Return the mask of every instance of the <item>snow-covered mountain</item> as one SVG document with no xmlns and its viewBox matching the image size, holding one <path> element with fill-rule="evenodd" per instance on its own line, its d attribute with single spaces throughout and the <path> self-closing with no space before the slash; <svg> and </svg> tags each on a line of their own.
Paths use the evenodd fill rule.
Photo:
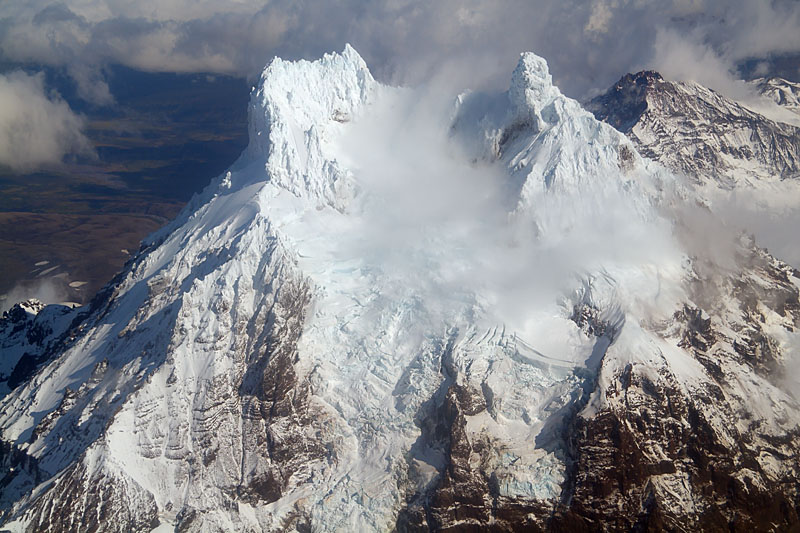
<svg viewBox="0 0 800 533">
<path fill-rule="evenodd" d="M 695 83 L 666 81 L 653 70 L 625 76 L 604 94 L 593 99 L 587 106 L 598 119 L 606 121 L 625 134 L 634 142 L 641 154 L 691 178 L 700 184 L 729 189 L 740 187 L 758 187 L 769 181 L 796 180 L 800 177 L 800 127 L 773 121 L 713 91 Z"/>
<path fill-rule="evenodd" d="M 438 88 L 400 89 L 377 84 L 356 52 L 349 47 L 312 63 L 275 60 L 265 70 L 251 100 L 250 145 L 229 171 L 215 179 L 170 225 L 148 238 L 139 252 L 89 306 L 74 310 L 25 304 L 0 323 L 6 396 L 0 402 L 3 528 L 13 531 L 307 531 L 721 529 L 762 530 L 798 527 L 798 404 L 792 370 L 797 367 L 800 273 L 717 224 L 697 196 L 667 169 L 641 156 L 637 145 L 553 87 L 544 59 L 523 53 L 506 93 L 442 95 Z M 760 166 L 796 165 L 782 147 Z M 775 140 L 792 134 L 774 130 Z"/>
<path fill-rule="evenodd" d="M 770 77 L 768 78 L 760 78 L 752 81 L 760 94 L 770 99 L 776 104 L 800 116 L 800 83 L 793 82 L 779 77 Z"/>
</svg>

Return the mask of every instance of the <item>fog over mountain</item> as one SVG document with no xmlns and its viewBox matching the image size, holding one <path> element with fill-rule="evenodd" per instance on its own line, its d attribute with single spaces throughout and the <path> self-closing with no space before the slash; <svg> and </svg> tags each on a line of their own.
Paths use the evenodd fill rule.
<svg viewBox="0 0 800 533">
<path fill-rule="evenodd" d="M 243 1 L 195 2 L 172 0 L 164 2 L 125 2 L 113 0 L 66 1 L 37 0 L 5 3 L 0 7 L 0 61 L 32 71 L 45 66 L 64 69 L 82 98 L 93 105 L 114 106 L 114 96 L 108 86 L 106 67 L 117 63 L 144 71 L 225 73 L 254 79 L 267 59 L 277 55 L 287 59 L 312 58 L 350 41 L 373 67 L 376 79 L 396 85 L 413 85 L 438 77 L 455 88 L 501 88 L 504 73 L 513 66 L 520 50 L 534 50 L 549 60 L 555 81 L 568 96 L 583 99 L 603 91 L 622 74 L 650 67 L 675 80 L 692 80 L 737 98 L 753 98 L 753 89 L 739 82 L 741 68 L 754 75 L 772 72 L 783 59 L 800 53 L 800 6 L 797 2 L 778 0 L 772 2 L 680 0 L 646 3 L 625 0 L 557 1 L 553 0 L 485 2 L 352 1 L 340 2 Z M 62 157 L 64 147 L 38 144 L 37 151 L 48 150 L 46 160 Z M 800 73 L 781 62 L 781 74 L 796 79 Z M 0 153 L 10 147 L 8 139 L 0 137 Z M 0 114 L 0 125 L 10 125 L 8 118 Z"/>
</svg>

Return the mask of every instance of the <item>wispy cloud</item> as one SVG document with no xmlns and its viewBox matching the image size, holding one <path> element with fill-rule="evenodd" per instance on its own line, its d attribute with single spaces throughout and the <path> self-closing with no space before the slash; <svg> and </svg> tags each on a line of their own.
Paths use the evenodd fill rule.
<svg viewBox="0 0 800 533">
<path fill-rule="evenodd" d="M 30 75 L 20 71 L 16 71 L 5 75 L 0 75 L 0 164 L 7 166 L 16 171 L 27 172 L 42 166 L 57 164 L 68 154 L 92 155 L 93 151 L 92 145 L 83 132 L 84 120 L 70 109 L 69 105 L 56 94 L 48 94 L 45 90 L 42 75 Z"/>
<path fill-rule="evenodd" d="M 331 240 L 342 262 L 362 260 L 368 265 L 379 265 L 381 272 L 403 289 L 436 296 L 435 302 L 463 302 L 474 290 L 481 296 L 475 305 L 492 314 L 491 319 L 521 333 L 536 324 L 537 313 L 547 309 L 586 282 L 585 276 L 604 273 L 608 279 L 642 271 L 641 280 L 658 271 L 667 272 L 681 261 L 666 219 L 643 220 L 633 197 L 617 186 L 621 177 L 600 171 L 605 179 L 591 180 L 579 189 L 550 192 L 537 198 L 535 208 L 521 205 L 519 184 L 509 178 L 506 160 L 494 161 L 482 158 L 483 150 L 452 133 L 452 100 L 435 80 L 421 88 L 396 90 L 380 95 L 367 113 L 345 127 L 336 152 L 354 174 L 362 202 L 351 207 L 357 223 Z M 497 103 L 492 112 L 504 116 L 509 103 L 504 94 L 484 95 Z M 629 284 L 619 290 L 642 290 L 640 280 L 630 275 Z M 528 177 L 537 190 L 541 175 Z"/>
<path fill-rule="evenodd" d="M 11 289 L 8 293 L 0 295 L 0 313 L 7 311 L 15 304 L 29 299 L 36 299 L 46 304 L 63 303 L 67 301 L 69 297 L 65 283 L 53 278 L 47 278 L 41 280 L 22 282 Z"/>
<path fill-rule="evenodd" d="M 754 235 L 759 246 L 766 247 L 772 254 L 796 268 L 800 268 L 800 242 L 797 237 L 797 229 L 800 225 L 800 185 L 793 180 L 786 180 L 781 182 L 768 184 L 756 189 L 739 191 L 735 190 L 726 192 L 720 191 L 712 199 L 714 211 L 729 227 L 746 231 Z"/>
</svg>

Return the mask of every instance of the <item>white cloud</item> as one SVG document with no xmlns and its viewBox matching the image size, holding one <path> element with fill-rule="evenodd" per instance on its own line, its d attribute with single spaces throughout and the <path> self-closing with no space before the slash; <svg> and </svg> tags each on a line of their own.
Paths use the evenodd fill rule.
<svg viewBox="0 0 800 533">
<path fill-rule="evenodd" d="M 255 75 L 274 54 L 288 58 L 317 57 L 324 51 L 340 50 L 346 41 L 355 46 L 384 82 L 418 84 L 449 63 L 452 72 L 481 72 L 484 83 L 502 86 L 520 51 L 531 50 L 548 59 L 556 81 L 569 96 L 581 97 L 608 87 L 624 73 L 641 68 L 674 67 L 676 56 L 663 46 L 683 43 L 696 52 L 681 55 L 698 70 L 715 56 L 718 70 L 728 71 L 742 58 L 800 50 L 800 3 L 785 1 L 772 2 L 689 0 L 646 2 L 638 0 L 566 0 L 436 1 L 401 0 L 325 2 L 314 0 L 304 2 L 240 0 L 199 1 L 171 0 L 133 2 L 114 0 L 71 0 L 64 3 L 32 0 L 4 4 L 0 11 L 0 49 L 7 59 L 58 65 L 80 65 L 69 70 L 78 77 L 105 64 L 117 63 L 152 71 L 209 72 Z M 93 94 L 91 83 L 82 85 L 87 100 L 102 99 L 102 92 Z"/>
<path fill-rule="evenodd" d="M 68 154 L 93 155 L 93 148 L 83 133 L 84 120 L 72 111 L 68 105 L 58 95 L 45 93 L 43 75 L 30 75 L 20 71 L 16 71 L 5 75 L 0 75 L 0 164 L 7 166 L 16 171 L 30 171 L 42 166 L 57 164 Z"/>
<path fill-rule="evenodd" d="M 693 81 L 736 99 L 749 99 L 753 97 L 752 89 L 747 84 L 740 80 L 732 68 L 731 60 L 719 54 L 711 47 L 701 42 L 703 35 L 695 33 L 688 35 L 683 35 L 673 30 L 661 30 L 657 32 L 655 43 L 655 54 L 652 61 L 665 78 L 674 80 Z"/>
<path fill-rule="evenodd" d="M 475 303 L 492 310 L 494 320 L 520 332 L 530 326 L 532 310 L 548 309 L 551 304 L 581 285 L 584 273 L 608 272 L 608 268 L 621 275 L 652 264 L 665 271 L 681 261 L 668 223 L 663 219 L 642 220 L 633 198 L 602 180 L 571 192 L 547 194 L 537 199 L 535 207 L 518 210 L 519 192 L 502 163 L 480 159 L 482 149 L 451 133 L 452 96 L 434 80 L 421 88 L 399 90 L 381 94 L 368 113 L 346 126 L 336 152 L 357 181 L 363 203 L 352 207 L 360 222 L 335 239 L 339 261 L 365 260 L 366 264 L 380 265 L 381 271 L 405 289 L 411 288 L 440 302 L 464 299 L 466 287 L 489 300 Z M 503 95 L 485 96 L 500 106 L 506 105 Z"/>
</svg>

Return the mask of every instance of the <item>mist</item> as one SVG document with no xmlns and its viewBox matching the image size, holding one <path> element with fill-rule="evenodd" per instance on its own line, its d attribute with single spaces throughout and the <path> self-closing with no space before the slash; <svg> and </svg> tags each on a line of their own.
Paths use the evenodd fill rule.
<svg viewBox="0 0 800 533">
<path fill-rule="evenodd" d="M 56 279 L 41 279 L 43 280 L 30 281 L 24 282 L 14 287 L 8 292 L 0 296 L 0 314 L 8 310 L 14 305 L 20 302 L 30 299 L 36 299 L 45 304 L 56 304 L 66 302 L 69 297 L 68 291 L 62 280 Z"/>
<path fill-rule="evenodd" d="M 713 210 L 729 227 L 737 231 L 745 231 L 755 236 L 757 246 L 768 249 L 771 254 L 796 268 L 800 268 L 800 241 L 797 231 L 800 226 L 800 184 L 790 180 L 763 185 L 757 189 L 718 191 L 712 198 Z"/>
<path fill-rule="evenodd" d="M 466 305 L 489 313 L 487 320 L 526 335 L 556 315 L 568 317 L 582 290 L 594 286 L 593 301 L 599 306 L 612 307 L 622 301 L 653 309 L 671 294 L 660 293 L 659 276 L 678 276 L 682 256 L 672 235 L 672 223 L 658 216 L 644 219 L 634 197 L 623 189 L 620 176 L 609 175 L 582 189 L 566 193 L 545 191 L 529 207 L 520 204 L 520 184 L 509 174 L 508 161 L 488 159 L 452 134 L 454 98 L 437 80 L 416 89 L 383 89 L 368 112 L 346 127 L 335 153 L 344 155 L 339 161 L 352 171 L 360 192 L 360 203 L 350 208 L 358 214 L 359 226 L 337 240 L 339 261 L 363 259 L 366 264 L 377 265 L 405 291 L 410 287 L 428 301 L 449 302 L 455 308 Z M 546 332 L 529 337 L 551 338 Z M 506 98 L 501 94 L 492 96 L 495 100 Z"/>
<path fill-rule="evenodd" d="M 781 381 L 781 385 L 792 394 L 795 399 L 800 401 L 800 332 L 785 334 L 785 338 L 782 344 L 782 350 L 786 355 L 783 378 Z"/>
</svg>

